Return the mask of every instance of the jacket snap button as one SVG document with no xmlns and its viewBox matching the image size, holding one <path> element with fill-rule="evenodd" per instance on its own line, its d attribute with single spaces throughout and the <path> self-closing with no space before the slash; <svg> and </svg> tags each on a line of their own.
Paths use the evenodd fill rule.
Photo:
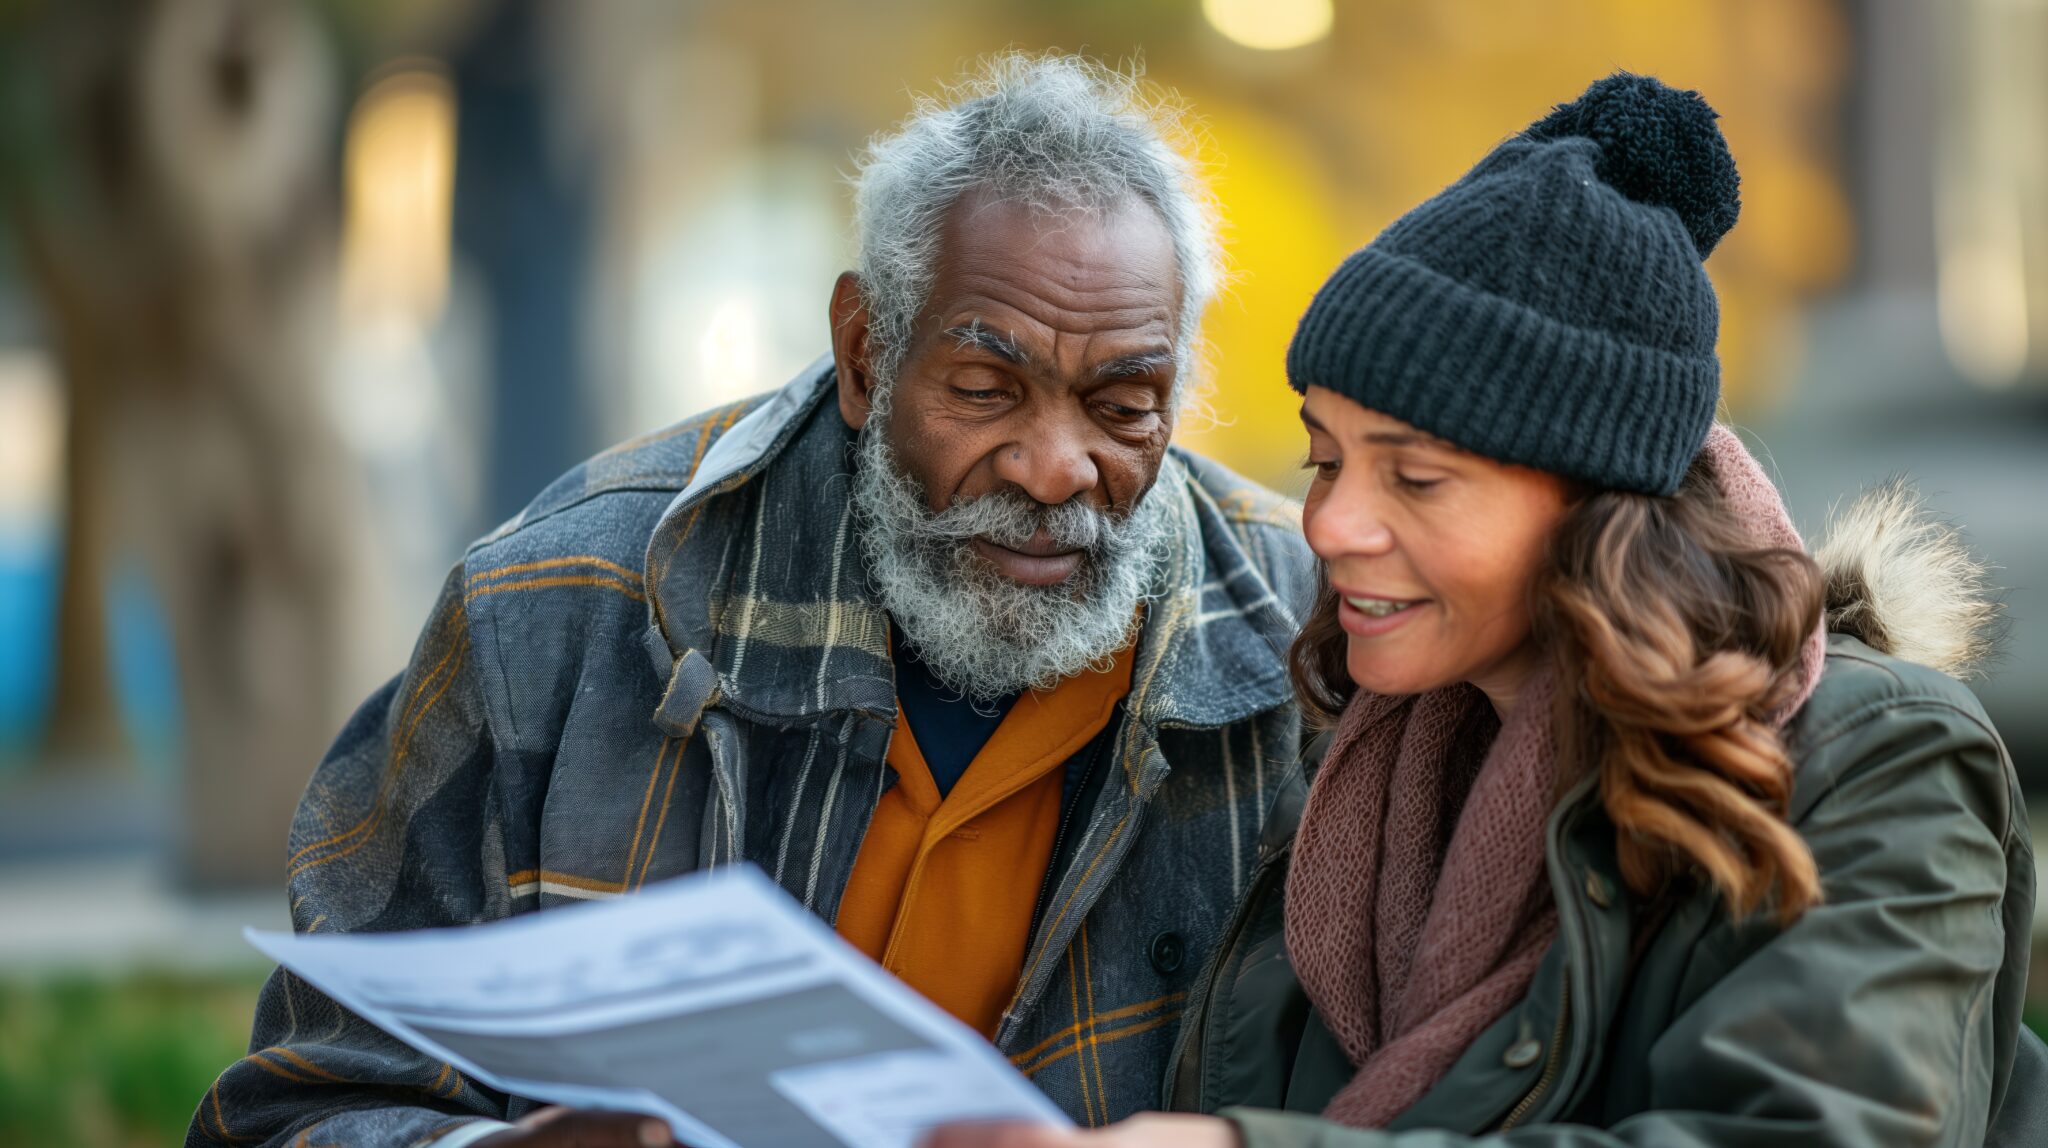
<svg viewBox="0 0 2048 1148">
<path fill-rule="evenodd" d="M 1184 944 L 1178 933 L 1169 931 L 1155 935 L 1150 946 L 1150 961 L 1156 971 L 1162 974 L 1172 974 L 1181 967 L 1184 957 Z"/>
<path fill-rule="evenodd" d="M 1612 906 L 1612 893 L 1607 881 L 1597 872 L 1588 870 L 1586 888 L 1587 895 L 1599 908 L 1606 909 Z"/>
<path fill-rule="evenodd" d="M 1543 1053 L 1543 1045 L 1535 1039 L 1524 1039 L 1509 1047 L 1504 1054 L 1503 1061 L 1507 1067 L 1518 1069 L 1526 1068 L 1536 1063 Z"/>
</svg>

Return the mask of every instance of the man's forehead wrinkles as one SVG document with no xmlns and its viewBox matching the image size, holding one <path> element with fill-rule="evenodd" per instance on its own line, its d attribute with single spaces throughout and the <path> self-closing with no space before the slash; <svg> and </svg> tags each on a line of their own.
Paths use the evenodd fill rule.
<svg viewBox="0 0 2048 1148">
<path fill-rule="evenodd" d="M 1154 338 L 1171 343 L 1175 315 L 1155 300 L 1135 301 L 1112 307 L 1072 307 L 1038 296 L 1026 299 L 977 293 L 955 305 L 947 316 L 945 332 L 957 339 L 978 323 L 981 333 L 965 340 L 968 345 L 987 347 L 982 336 L 995 336 L 1020 350 L 1060 335 L 1124 335 Z"/>
<path fill-rule="evenodd" d="M 1070 275 L 1057 277 L 1029 273 L 1017 268 L 982 271 L 967 267 L 957 272 L 952 288 L 963 294 L 978 294 L 997 298 L 1025 296 L 1068 308 L 1147 307 L 1168 311 L 1175 306 L 1172 290 L 1139 274 L 1120 274 L 1111 279 L 1090 280 L 1083 276 Z"/>
</svg>

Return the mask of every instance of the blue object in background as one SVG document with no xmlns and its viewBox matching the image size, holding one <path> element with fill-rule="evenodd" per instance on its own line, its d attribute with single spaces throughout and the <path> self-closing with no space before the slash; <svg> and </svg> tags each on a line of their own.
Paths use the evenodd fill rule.
<svg viewBox="0 0 2048 1148">
<path fill-rule="evenodd" d="M 0 541 L 0 772 L 24 769 L 37 750 L 54 696 L 61 539 L 54 530 Z M 145 571 L 135 563 L 123 563 L 111 572 L 105 605 L 108 619 L 111 683 L 135 764 L 155 779 L 168 779 L 177 769 L 182 733 L 175 650 L 166 620 Z"/>
<path fill-rule="evenodd" d="M 46 531 L 44 536 L 0 541 L 0 770 L 20 764 L 33 749 L 47 711 L 54 682 L 54 634 L 58 592 L 56 538 Z"/>
</svg>

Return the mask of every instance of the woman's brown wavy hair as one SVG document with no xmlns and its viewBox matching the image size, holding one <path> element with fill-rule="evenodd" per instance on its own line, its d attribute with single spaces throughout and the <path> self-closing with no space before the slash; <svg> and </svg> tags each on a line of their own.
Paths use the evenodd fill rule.
<svg viewBox="0 0 2048 1148">
<path fill-rule="evenodd" d="M 1614 491 L 1582 492 L 1559 524 L 1531 590 L 1532 639 L 1548 654 L 1559 676 L 1557 731 L 1564 784 L 1594 769 L 1605 808 L 1617 829 L 1621 873 L 1636 896 L 1656 900 L 1682 882 L 1703 878 L 1721 894 L 1733 916 L 1744 917 L 1768 904 L 1782 921 L 1793 920 L 1822 898 L 1816 866 L 1804 842 L 1786 822 L 1793 769 L 1773 719 L 1796 694 L 1802 647 L 1821 619 L 1824 578 L 1812 560 L 1798 550 L 1758 548 L 1724 501 L 1703 457 L 1669 498 Z M 1324 581 L 1315 608 L 1290 651 L 1290 669 L 1305 715 L 1316 725 L 1332 726 L 1356 689 L 1346 670 L 1346 636 L 1337 622 L 1337 598 Z"/>
</svg>

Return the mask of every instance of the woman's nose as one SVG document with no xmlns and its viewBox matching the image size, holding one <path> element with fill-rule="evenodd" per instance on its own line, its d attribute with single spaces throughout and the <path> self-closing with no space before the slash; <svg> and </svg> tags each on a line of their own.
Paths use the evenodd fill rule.
<svg viewBox="0 0 2048 1148">
<path fill-rule="evenodd" d="M 1304 534 L 1313 552 L 1326 561 L 1346 555 L 1376 556 L 1389 552 L 1393 546 L 1393 535 L 1370 492 L 1340 484 L 1320 499 L 1306 507 L 1304 513 Z"/>
</svg>

